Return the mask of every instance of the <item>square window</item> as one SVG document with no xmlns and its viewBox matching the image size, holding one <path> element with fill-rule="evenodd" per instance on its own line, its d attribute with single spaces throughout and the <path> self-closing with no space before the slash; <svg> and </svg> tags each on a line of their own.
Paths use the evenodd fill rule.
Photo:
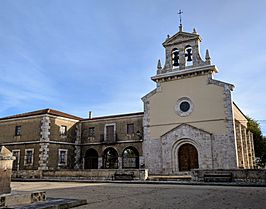
<svg viewBox="0 0 266 209">
<path fill-rule="evenodd" d="M 89 133 L 89 137 L 94 137 L 95 135 L 95 127 L 91 127 L 90 126 L 89 131 L 88 135 Z"/>
<path fill-rule="evenodd" d="M 67 126 L 61 125 L 60 130 L 60 135 L 66 135 L 67 133 Z"/>
<path fill-rule="evenodd" d="M 21 126 L 16 126 L 15 129 L 15 136 L 20 136 L 21 134 Z"/>
<path fill-rule="evenodd" d="M 130 135 L 134 134 L 134 124 L 127 124 L 127 134 Z"/>
<path fill-rule="evenodd" d="M 59 149 L 59 157 L 58 155 L 59 158 L 58 165 L 67 165 L 67 150 L 63 149 Z"/>
</svg>

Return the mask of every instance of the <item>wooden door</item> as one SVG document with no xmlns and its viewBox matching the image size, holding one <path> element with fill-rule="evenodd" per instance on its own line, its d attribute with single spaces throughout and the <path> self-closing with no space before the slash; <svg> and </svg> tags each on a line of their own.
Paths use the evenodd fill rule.
<svg viewBox="0 0 266 209">
<path fill-rule="evenodd" d="M 189 170 L 194 169 L 198 168 L 198 153 L 196 149 L 193 145 L 189 144 L 183 144 L 179 149 L 178 153 L 179 171 L 191 171 Z"/>
</svg>

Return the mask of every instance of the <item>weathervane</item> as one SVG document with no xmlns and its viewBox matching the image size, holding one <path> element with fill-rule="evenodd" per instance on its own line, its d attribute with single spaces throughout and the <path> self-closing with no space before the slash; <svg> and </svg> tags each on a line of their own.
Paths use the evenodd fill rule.
<svg viewBox="0 0 266 209">
<path fill-rule="evenodd" d="M 182 15 L 183 11 L 182 10 L 178 10 L 180 11 L 178 12 L 180 25 L 182 25 Z"/>
</svg>

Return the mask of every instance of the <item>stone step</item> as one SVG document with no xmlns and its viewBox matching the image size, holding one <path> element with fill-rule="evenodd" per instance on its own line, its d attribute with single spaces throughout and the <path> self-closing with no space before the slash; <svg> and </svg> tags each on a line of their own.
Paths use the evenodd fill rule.
<svg viewBox="0 0 266 209">
<path fill-rule="evenodd" d="M 148 179 L 146 180 L 151 181 L 190 181 L 192 179 L 191 175 L 175 175 L 167 176 L 151 175 L 153 176 L 148 176 Z"/>
<path fill-rule="evenodd" d="M 12 205 L 13 206 L 27 204 L 29 204 L 46 200 L 46 192 L 42 191 L 36 191 L 34 192 L 20 192 L 8 194 L 0 195 L 0 207 L 8 207 Z"/>
<path fill-rule="evenodd" d="M 64 209 L 76 207 L 80 206 L 85 205 L 87 204 L 87 200 L 72 199 L 60 198 L 47 198 L 46 201 L 31 203 L 32 204 L 21 205 L 11 206 L 3 208 L 4 209 L 60 209 Z"/>
</svg>

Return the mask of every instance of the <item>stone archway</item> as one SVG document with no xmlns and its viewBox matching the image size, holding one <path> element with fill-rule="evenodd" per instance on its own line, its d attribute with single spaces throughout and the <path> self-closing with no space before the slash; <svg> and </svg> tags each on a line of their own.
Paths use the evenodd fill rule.
<svg viewBox="0 0 266 209">
<path fill-rule="evenodd" d="M 118 169 L 118 154 L 116 150 L 114 148 L 110 147 L 106 149 L 105 148 L 103 159 L 103 167 L 106 169 Z"/>
<path fill-rule="evenodd" d="M 196 148 L 192 145 L 188 143 L 181 145 L 178 150 L 178 159 L 179 171 L 189 171 L 192 169 L 194 169 L 199 168 L 198 157 L 198 152 Z"/>
<path fill-rule="evenodd" d="M 85 169 L 98 169 L 98 154 L 96 150 L 91 148 L 87 150 L 85 156 L 84 170 Z"/>
<path fill-rule="evenodd" d="M 138 151 L 135 147 L 131 147 L 131 146 L 124 149 L 122 156 L 122 168 L 139 168 L 139 155 Z"/>
</svg>

